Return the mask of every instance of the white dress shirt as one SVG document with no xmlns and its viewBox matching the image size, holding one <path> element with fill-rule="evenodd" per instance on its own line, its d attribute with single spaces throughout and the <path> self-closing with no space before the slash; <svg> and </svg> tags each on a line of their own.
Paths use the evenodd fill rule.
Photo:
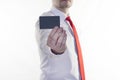
<svg viewBox="0 0 120 80">
<path fill-rule="evenodd" d="M 71 30 L 69 23 L 64 19 L 68 16 L 64 14 L 64 13 L 59 10 L 55 8 L 52 8 L 51 10 L 42 14 L 42 16 L 60 16 L 60 27 L 63 27 L 64 31 L 65 29 L 67 34 L 67 39 L 66 43 L 67 47 L 66 51 L 63 54 L 59 55 L 55 55 L 55 54 L 51 52 L 50 47 L 47 46 L 47 40 L 48 36 L 50 33 L 52 29 L 40 29 L 39 26 L 39 22 L 36 23 L 36 36 L 37 42 L 39 46 L 39 50 L 40 60 L 41 64 L 40 62 L 40 68 L 42 72 L 40 76 L 40 80 L 81 80 L 79 79 L 80 77 L 78 65 L 78 59 L 76 51 L 74 37 L 73 38 L 72 28 Z"/>
</svg>

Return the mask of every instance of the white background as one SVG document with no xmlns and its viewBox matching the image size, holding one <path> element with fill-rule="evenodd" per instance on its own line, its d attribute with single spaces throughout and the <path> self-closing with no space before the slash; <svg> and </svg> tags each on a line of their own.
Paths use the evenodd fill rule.
<svg viewBox="0 0 120 80">
<path fill-rule="evenodd" d="M 120 80 L 120 34 L 120 28 L 119 30 L 120 24 L 120 2 L 116 0 L 74 0 L 74 2 L 73 6 L 70 11 L 70 14 L 75 24 L 76 24 L 80 39 L 83 52 L 84 63 L 85 65 L 86 80 Z M 39 80 L 40 74 L 39 56 L 38 49 L 35 38 L 35 23 L 40 15 L 42 13 L 50 9 L 51 5 L 51 0 L 0 0 L 0 80 Z"/>
</svg>

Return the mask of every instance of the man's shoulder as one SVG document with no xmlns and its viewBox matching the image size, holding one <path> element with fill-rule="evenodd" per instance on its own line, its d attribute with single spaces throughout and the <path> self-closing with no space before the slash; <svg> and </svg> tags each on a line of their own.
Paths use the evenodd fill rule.
<svg viewBox="0 0 120 80">
<path fill-rule="evenodd" d="M 51 12 L 53 11 L 49 11 L 42 13 L 41 17 L 42 16 L 53 16 L 55 15 Z"/>
</svg>

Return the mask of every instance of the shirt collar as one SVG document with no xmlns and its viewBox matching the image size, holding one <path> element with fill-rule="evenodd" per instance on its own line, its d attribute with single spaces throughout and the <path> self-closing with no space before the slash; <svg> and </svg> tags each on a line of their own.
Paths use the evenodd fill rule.
<svg viewBox="0 0 120 80">
<path fill-rule="evenodd" d="M 61 21 L 66 19 L 67 16 L 69 16 L 69 14 L 67 15 L 61 11 L 54 7 L 51 9 L 51 11 L 52 13 L 57 16 L 60 16 L 60 19 Z"/>
</svg>

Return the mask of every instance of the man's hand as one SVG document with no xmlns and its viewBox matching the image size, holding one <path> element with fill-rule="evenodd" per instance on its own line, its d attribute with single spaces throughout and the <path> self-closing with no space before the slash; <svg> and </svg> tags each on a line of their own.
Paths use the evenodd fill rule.
<svg viewBox="0 0 120 80">
<path fill-rule="evenodd" d="M 48 37 L 47 44 L 51 49 L 52 52 L 58 54 L 59 54 L 63 53 L 66 49 L 66 43 L 67 35 L 65 30 L 63 30 L 63 28 L 56 27 L 54 28 L 53 29 L 49 35 Z"/>
</svg>

